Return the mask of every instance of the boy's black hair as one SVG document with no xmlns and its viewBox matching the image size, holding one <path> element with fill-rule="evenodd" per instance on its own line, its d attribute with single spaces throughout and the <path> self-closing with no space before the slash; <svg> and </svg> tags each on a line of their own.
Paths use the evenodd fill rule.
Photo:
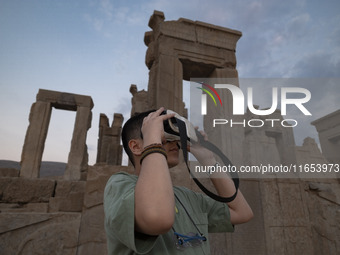
<svg viewBox="0 0 340 255">
<path fill-rule="evenodd" d="M 127 121 L 124 125 L 122 131 L 122 141 L 124 149 L 134 167 L 135 165 L 134 158 L 133 154 L 128 145 L 130 140 L 135 139 L 142 139 L 142 134 L 141 129 L 144 118 L 150 114 L 150 113 L 155 111 L 156 110 L 151 110 L 149 111 L 143 112 L 135 115 L 128 120 Z"/>
</svg>

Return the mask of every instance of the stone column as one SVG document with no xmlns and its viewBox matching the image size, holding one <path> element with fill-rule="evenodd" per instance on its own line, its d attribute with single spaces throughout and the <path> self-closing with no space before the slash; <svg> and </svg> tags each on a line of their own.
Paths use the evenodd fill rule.
<svg viewBox="0 0 340 255">
<path fill-rule="evenodd" d="M 183 94 L 183 71 L 182 64 L 176 56 L 171 56 L 163 54 L 160 54 L 158 58 L 159 61 L 153 65 L 150 71 L 150 76 L 153 76 L 153 79 L 149 79 L 149 86 L 148 86 L 150 93 L 148 94 L 150 107 L 151 108 L 157 109 L 162 106 L 169 109 L 173 110 L 178 113 L 182 115 L 186 112 L 184 111 Z"/>
<path fill-rule="evenodd" d="M 101 114 L 100 117 L 99 135 L 98 142 L 98 150 L 97 159 L 96 163 L 98 164 L 121 165 L 122 161 L 122 145 L 120 145 L 120 139 L 123 120 L 123 114 L 114 114 L 114 118 L 111 127 L 109 125 L 108 119 L 105 114 Z"/>
<path fill-rule="evenodd" d="M 244 140 L 244 129 L 243 125 L 236 125 L 230 128 L 230 124 L 226 125 L 219 125 L 214 128 L 212 125 L 213 119 L 217 119 L 221 118 L 230 121 L 231 118 L 235 122 L 242 122 L 243 116 L 239 116 L 233 115 L 233 99 L 229 90 L 225 89 L 216 89 L 223 103 L 223 107 L 214 107 L 212 100 L 207 100 L 208 108 L 207 106 L 208 112 L 204 117 L 204 127 L 211 141 L 221 149 L 235 165 L 242 165 L 243 161 L 243 147 L 242 147 Z M 210 76 L 211 80 L 216 84 L 232 84 L 238 87 L 239 85 L 237 69 L 232 68 L 216 68 Z M 214 83 L 209 85 L 214 86 Z"/>
<path fill-rule="evenodd" d="M 68 159 L 68 163 L 65 171 L 64 178 L 68 180 L 80 180 L 81 176 L 81 172 L 87 169 L 87 157 L 88 159 L 86 142 L 87 132 L 91 125 L 92 115 L 90 107 L 77 107 L 77 111 L 75 125 L 73 133 L 73 139 L 72 137 L 71 147 Z"/>
<path fill-rule="evenodd" d="M 34 178 L 38 178 L 39 174 L 44 147 L 49 125 L 51 114 L 51 104 L 48 102 L 42 102 L 38 101 L 33 103 L 31 109 L 29 119 L 30 124 L 27 130 L 21 158 L 21 164 L 20 177 Z"/>
<path fill-rule="evenodd" d="M 109 126 L 109 122 L 108 118 L 105 114 L 101 113 L 100 115 L 99 126 L 98 139 L 97 154 L 96 163 L 106 162 L 106 153 L 108 145 L 104 138 L 105 136 L 105 128 Z"/>
<path fill-rule="evenodd" d="M 112 128 L 108 129 L 109 141 L 110 141 L 107 153 L 107 164 L 112 165 L 121 165 L 122 161 L 122 145 L 120 145 L 120 139 L 122 127 L 122 124 L 124 119 L 122 114 L 114 114 L 114 116 L 111 127 Z"/>
</svg>

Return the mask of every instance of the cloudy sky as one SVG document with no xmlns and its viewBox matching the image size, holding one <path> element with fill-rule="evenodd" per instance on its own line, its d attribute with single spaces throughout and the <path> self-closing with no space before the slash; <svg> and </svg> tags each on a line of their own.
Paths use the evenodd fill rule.
<svg viewBox="0 0 340 255">
<path fill-rule="evenodd" d="M 123 113 L 126 120 L 129 116 L 131 95 L 129 91 L 130 84 L 137 84 L 138 89 L 147 89 L 148 77 L 148 70 L 144 63 L 146 48 L 143 42 L 144 33 L 149 30 L 148 21 L 154 10 L 164 11 L 166 20 L 176 20 L 181 17 L 205 22 L 242 31 L 243 35 L 237 45 L 237 69 L 241 78 L 307 78 L 313 80 L 307 88 L 313 93 L 309 108 L 313 115 L 304 121 L 308 124 L 296 132 L 296 143 L 300 146 L 305 136 L 318 137 L 315 128 L 308 123 L 340 108 L 340 87 L 338 82 L 325 83 L 323 79 L 318 78 L 340 77 L 340 0 L 286 0 L 244 1 L 214 0 L 210 1 L 178 0 L 125 1 L 121 0 L 28 0 L 24 1 L 12 0 L 0 0 L 0 114 L 1 118 L 0 133 L 0 159 L 6 159 L 20 161 L 22 147 L 27 127 L 30 108 L 40 88 L 86 95 L 90 95 L 94 102 L 92 126 L 88 134 L 88 143 L 91 165 L 95 162 L 96 157 L 99 113 L 105 113 L 111 120 L 114 113 Z M 43 160 L 66 162 L 74 123 L 75 112 L 53 110 Z"/>
</svg>

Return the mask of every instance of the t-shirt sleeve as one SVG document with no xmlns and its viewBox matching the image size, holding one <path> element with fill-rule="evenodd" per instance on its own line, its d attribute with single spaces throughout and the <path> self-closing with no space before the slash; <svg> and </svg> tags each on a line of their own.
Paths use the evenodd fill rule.
<svg viewBox="0 0 340 255">
<path fill-rule="evenodd" d="M 207 213 L 208 221 L 208 232 L 212 233 L 225 232 L 233 232 L 234 230 L 234 225 L 231 223 L 230 218 L 230 213 L 228 205 L 226 203 L 218 202 L 207 196 L 199 193 L 195 193 L 199 198 L 202 204 L 202 210 Z"/>
<path fill-rule="evenodd" d="M 107 183 L 104 193 L 104 201 L 105 223 L 106 231 L 109 232 L 108 235 L 112 235 L 117 240 L 124 245 L 137 253 L 143 254 L 149 252 L 156 242 L 157 236 L 149 236 L 141 234 L 136 234 L 134 230 L 134 204 L 135 198 L 134 193 L 135 189 L 136 179 L 124 173 L 119 173 L 112 176 Z"/>
</svg>

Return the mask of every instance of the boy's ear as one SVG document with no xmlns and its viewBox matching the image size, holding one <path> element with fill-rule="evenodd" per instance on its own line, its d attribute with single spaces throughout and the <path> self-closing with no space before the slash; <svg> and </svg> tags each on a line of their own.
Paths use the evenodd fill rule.
<svg viewBox="0 0 340 255">
<path fill-rule="evenodd" d="M 140 156 L 142 154 L 143 150 L 143 144 L 142 140 L 138 139 L 131 139 L 128 143 L 128 145 L 132 153 L 136 156 Z"/>
</svg>

